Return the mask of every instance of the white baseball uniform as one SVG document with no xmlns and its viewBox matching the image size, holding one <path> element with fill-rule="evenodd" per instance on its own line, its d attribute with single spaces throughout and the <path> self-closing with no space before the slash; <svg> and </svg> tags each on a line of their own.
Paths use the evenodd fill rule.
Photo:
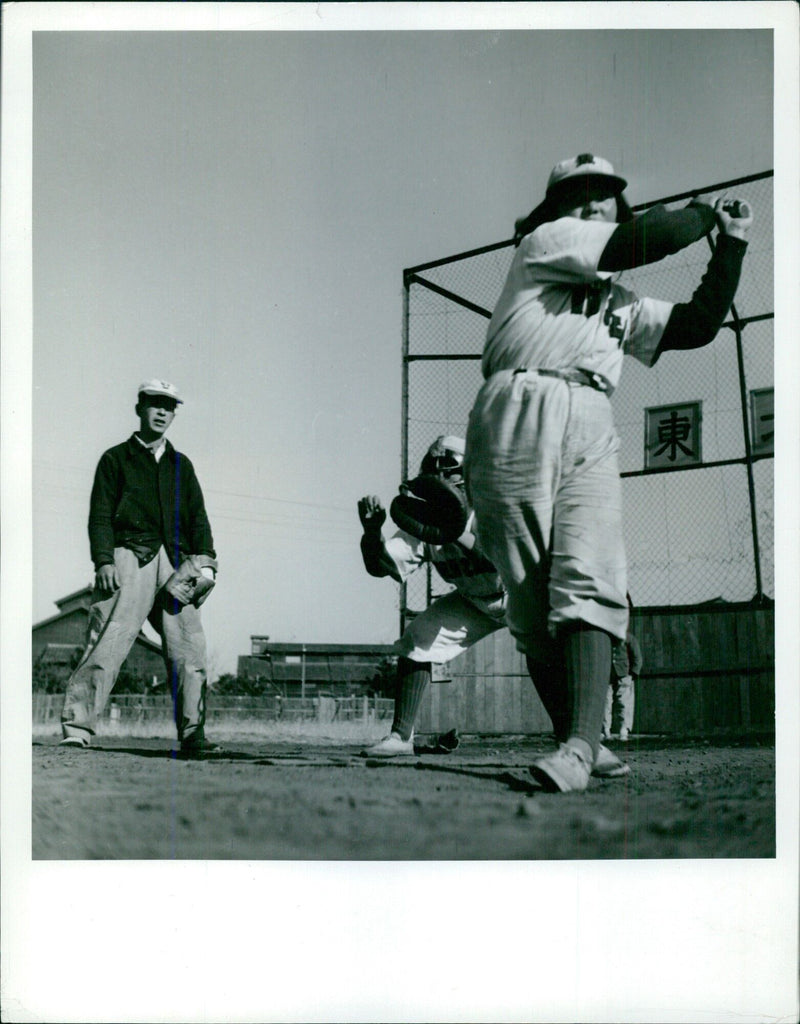
<svg viewBox="0 0 800 1024">
<path fill-rule="evenodd" d="M 504 627 L 506 598 L 502 582 L 496 569 L 486 558 L 477 542 L 471 551 L 456 543 L 437 545 L 428 544 L 401 530 L 384 542 L 385 550 L 393 562 L 401 581 L 405 581 L 410 575 L 426 563 L 431 563 L 445 582 L 456 586 L 455 590 L 437 599 L 423 612 L 414 618 L 394 646 L 394 653 L 415 662 L 447 663 L 486 636 Z M 475 513 L 470 513 L 465 530 L 475 532 Z"/>
<path fill-rule="evenodd" d="M 500 572 L 508 592 L 507 623 L 521 651 L 535 657 L 544 650 L 560 624 L 580 620 L 624 639 L 628 620 L 626 566 L 623 541 L 621 491 L 617 455 L 619 444 L 608 395 L 619 381 L 624 353 L 651 366 L 674 304 L 637 296 L 617 283 L 611 273 L 598 271 L 600 256 L 618 224 L 566 217 L 542 224 L 521 241 L 489 325 L 483 357 L 484 382 L 470 414 L 465 467 L 468 496 L 476 514 L 481 547 Z M 607 393 L 578 382 L 538 372 L 562 373 L 578 369 L 600 376 Z"/>
</svg>

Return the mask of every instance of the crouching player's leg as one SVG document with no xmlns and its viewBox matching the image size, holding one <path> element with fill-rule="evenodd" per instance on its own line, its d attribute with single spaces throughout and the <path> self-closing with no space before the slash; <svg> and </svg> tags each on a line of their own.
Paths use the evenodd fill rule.
<svg viewBox="0 0 800 1024">
<path fill-rule="evenodd" d="M 390 734 L 371 747 L 361 753 L 365 756 L 385 758 L 414 754 L 414 725 L 421 702 L 431 678 L 431 661 L 422 662 L 399 656 L 397 668 L 394 716 Z"/>
<path fill-rule="evenodd" d="M 455 591 L 437 600 L 422 614 L 414 618 L 394 648 L 398 658 L 397 684 L 394 715 L 390 734 L 373 746 L 361 752 L 366 757 L 389 758 L 414 754 L 414 729 L 420 706 L 431 677 L 431 665 L 447 663 L 489 634 L 503 628 L 504 622 L 501 610 L 495 616 L 485 611 Z"/>
</svg>

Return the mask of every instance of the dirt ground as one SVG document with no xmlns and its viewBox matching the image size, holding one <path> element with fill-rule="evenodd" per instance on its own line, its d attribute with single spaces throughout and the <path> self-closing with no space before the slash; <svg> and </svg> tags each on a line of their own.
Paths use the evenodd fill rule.
<svg viewBox="0 0 800 1024">
<path fill-rule="evenodd" d="M 224 756 L 203 762 L 179 760 L 167 739 L 99 738 L 90 750 L 57 747 L 57 738 L 33 742 L 32 851 L 33 859 L 378 860 L 513 860 L 688 858 L 759 858 L 775 856 L 775 745 L 757 737 L 740 741 L 671 743 L 659 738 L 639 738 L 625 744 L 609 743 L 632 767 L 623 779 L 592 782 L 585 794 L 544 794 L 527 773 L 533 758 L 553 745 L 547 737 L 462 737 L 460 748 L 448 755 L 426 754 L 388 763 L 366 761 L 355 746 L 262 742 L 226 742 Z"/>
</svg>

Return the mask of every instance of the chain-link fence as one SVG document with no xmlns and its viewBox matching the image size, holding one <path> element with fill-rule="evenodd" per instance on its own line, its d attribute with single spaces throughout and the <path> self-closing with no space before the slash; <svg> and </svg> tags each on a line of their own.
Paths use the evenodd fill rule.
<svg viewBox="0 0 800 1024">
<path fill-rule="evenodd" d="M 741 278 L 729 318 L 713 343 L 697 351 L 665 353 L 652 369 L 626 358 L 621 381 L 612 399 L 619 435 L 630 593 L 635 606 L 685 606 L 714 601 L 759 602 L 774 597 L 773 475 L 773 174 L 769 171 L 640 205 L 637 212 L 657 204 L 679 209 L 693 196 L 706 199 L 726 191 L 750 202 L 755 213 Z M 503 285 L 515 249 L 511 239 L 405 270 L 402 474 L 413 475 L 433 438 L 441 434 L 465 435 L 469 412 L 482 382 L 480 362 L 488 319 Z M 710 242 L 705 239 L 657 263 L 622 275 L 621 282 L 637 293 L 676 302 L 688 301 L 701 280 L 710 255 Z M 414 576 L 403 590 L 402 615 L 420 610 L 448 588 L 435 573 Z"/>
</svg>

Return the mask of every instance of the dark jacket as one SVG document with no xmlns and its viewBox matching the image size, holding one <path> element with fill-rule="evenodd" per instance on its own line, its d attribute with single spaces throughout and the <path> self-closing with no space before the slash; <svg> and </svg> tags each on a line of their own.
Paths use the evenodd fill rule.
<svg viewBox="0 0 800 1024">
<path fill-rule="evenodd" d="M 151 561 L 163 544 L 174 567 L 190 554 L 203 554 L 216 558 L 211 530 L 205 510 L 203 495 L 190 460 L 166 441 L 166 448 L 159 462 L 133 435 L 128 440 L 106 451 L 99 460 L 92 489 L 88 525 L 91 553 L 95 568 L 114 562 L 114 547 L 126 547 L 135 552 L 141 565 Z"/>
<path fill-rule="evenodd" d="M 612 668 L 614 673 L 619 679 L 629 675 L 638 676 L 642 667 L 642 656 L 641 649 L 636 638 L 632 633 L 628 631 L 626 641 L 615 640 L 612 646 Z"/>
</svg>

